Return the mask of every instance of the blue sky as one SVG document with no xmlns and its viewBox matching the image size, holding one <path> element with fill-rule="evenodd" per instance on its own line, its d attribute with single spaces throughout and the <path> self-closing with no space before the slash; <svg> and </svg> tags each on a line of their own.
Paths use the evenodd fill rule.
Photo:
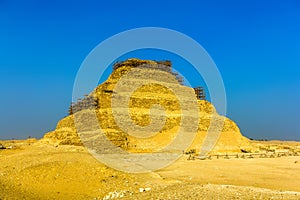
<svg viewBox="0 0 300 200">
<path fill-rule="evenodd" d="M 224 81 L 227 95 L 227 116 L 236 121 L 244 135 L 257 139 L 273 139 L 300 140 L 300 129 L 299 124 L 300 104 L 300 5 L 299 1 L 207 1 L 160 1 L 156 0 L 148 1 L 62 1 L 26 1 L 0 0 L 0 139 L 35 137 L 41 137 L 46 132 L 54 129 L 58 120 L 67 115 L 68 106 L 71 101 L 73 84 L 77 71 L 85 57 L 97 44 L 111 36 L 125 30 L 141 27 L 164 27 L 179 31 L 193 38 L 205 48 L 217 65 Z M 139 55 L 143 58 L 151 55 L 156 60 L 167 55 L 158 53 L 148 54 L 144 52 Z M 192 85 L 202 81 L 190 75 L 186 75 Z"/>
</svg>

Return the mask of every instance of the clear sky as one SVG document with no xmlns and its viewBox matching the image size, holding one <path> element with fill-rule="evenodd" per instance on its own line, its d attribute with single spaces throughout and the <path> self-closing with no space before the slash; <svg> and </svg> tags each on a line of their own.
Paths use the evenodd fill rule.
<svg viewBox="0 0 300 200">
<path fill-rule="evenodd" d="M 164 1 L 160 0 L 142 1 L 60 1 L 56 0 L 48 1 L 26 1 L 0 0 L 0 135 L 0 139 L 40 137 L 46 132 L 54 129 L 58 120 L 67 115 L 68 107 L 71 101 L 73 84 L 77 71 L 87 54 L 99 43 L 109 37 L 122 31 L 139 27 L 164 27 L 179 31 L 193 38 L 203 46 L 214 60 L 219 69 L 224 81 L 227 94 L 227 116 L 237 122 L 243 134 L 249 137 L 257 139 L 273 139 L 300 140 L 300 35 L 300 2 L 296 0 L 278 1 L 249 0 L 243 1 L 208 1 L 193 0 L 189 1 Z M 190 75 L 189 79 L 193 87 L 197 84 L 199 80 Z M 153 53 L 148 53 L 155 59 L 162 55 Z M 140 57 L 147 57 L 144 51 Z"/>
</svg>

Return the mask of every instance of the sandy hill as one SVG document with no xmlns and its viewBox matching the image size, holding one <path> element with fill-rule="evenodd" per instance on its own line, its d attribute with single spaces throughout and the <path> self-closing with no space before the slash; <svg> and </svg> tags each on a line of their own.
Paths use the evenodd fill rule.
<svg viewBox="0 0 300 200">
<path fill-rule="evenodd" d="M 224 120 L 224 127 L 217 127 L 223 124 L 215 124 L 216 128 L 222 131 L 218 141 L 216 145 L 211 153 L 238 152 L 249 147 L 249 140 L 242 135 L 238 127 L 233 121 L 223 116 L 218 115 L 213 105 L 209 102 L 205 100 L 196 100 L 197 108 L 187 107 L 182 108 L 177 99 L 184 99 L 184 101 L 193 103 L 195 97 L 190 95 L 194 93 L 194 90 L 181 84 L 182 80 L 177 74 L 173 73 L 170 62 L 159 62 L 147 60 L 130 59 L 114 65 L 114 70 L 107 80 L 94 89 L 90 94 L 70 107 L 70 115 L 59 121 L 55 130 L 46 134 L 42 140 L 44 142 L 59 145 L 82 145 L 82 142 L 77 133 L 79 123 L 80 128 L 89 129 L 94 125 L 88 117 L 90 112 L 95 108 L 98 124 L 111 142 L 117 146 L 132 152 L 151 152 L 159 150 L 163 148 L 175 139 L 181 125 L 182 113 L 192 110 L 198 114 L 200 118 L 198 124 L 196 136 L 188 149 L 180 149 L 183 151 L 188 151 L 192 149 L 199 150 L 204 140 L 213 117 L 221 121 Z M 164 123 L 161 129 L 154 136 L 143 138 L 135 137 L 126 133 L 119 125 L 127 126 L 129 120 L 135 124 L 143 127 L 150 125 L 154 120 L 160 121 L 163 117 L 159 108 L 150 106 L 157 104 L 164 108 L 166 115 Z M 115 105 L 113 110 L 112 105 L 113 96 L 117 94 L 119 99 L 129 99 L 128 105 L 124 104 Z M 129 73 L 133 69 L 135 69 L 133 78 L 124 80 L 122 83 L 122 78 Z M 155 77 L 156 83 L 145 84 L 145 76 L 149 79 Z M 195 122 L 196 118 L 193 114 L 189 114 L 188 118 L 185 122 Z M 140 87 L 132 91 L 132 85 L 140 85 Z M 176 96 L 170 88 L 176 89 L 177 93 Z M 118 117 L 118 121 L 113 117 L 114 112 Z M 150 108 L 153 112 L 150 117 L 149 112 Z M 81 121 L 75 125 L 74 121 Z M 128 118 L 128 106 L 130 116 Z M 188 127 L 184 131 L 189 132 Z M 137 67 L 142 65 L 148 67 Z"/>
</svg>

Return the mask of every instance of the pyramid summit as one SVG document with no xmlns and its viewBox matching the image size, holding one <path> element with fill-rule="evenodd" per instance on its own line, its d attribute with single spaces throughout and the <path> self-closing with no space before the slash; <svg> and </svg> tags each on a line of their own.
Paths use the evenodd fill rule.
<svg viewBox="0 0 300 200">
<path fill-rule="evenodd" d="M 98 86 L 89 94 L 70 106 L 69 115 L 58 122 L 55 130 L 46 134 L 42 140 L 44 142 L 59 145 L 82 145 L 87 141 L 82 141 L 78 134 L 78 130 L 89 130 L 99 126 L 111 143 L 118 147 L 130 152 L 155 152 L 162 149 L 169 144 L 176 138 L 184 123 L 184 134 L 188 134 L 193 128 L 196 133 L 188 148 L 181 149 L 178 146 L 176 150 L 187 151 L 193 150 L 199 152 L 211 126 L 217 130 L 221 131 L 218 140 L 210 153 L 236 152 L 240 152 L 249 145 L 248 139 L 241 134 L 237 125 L 231 120 L 223 116 L 220 116 L 212 104 L 202 98 L 200 100 L 198 92 L 197 99 L 194 89 L 183 85 L 183 79 L 177 73 L 173 72 L 171 61 L 164 61 L 142 60 L 133 58 L 120 62 L 114 64 L 112 73 L 107 80 Z M 91 122 L 92 120 L 85 118 L 92 110 L 95 115 L 97 124 Z M 97 138 L 98 144 L 103 144 L 103 148 L 110 148 L 101 142 L 101 138 Z M 143 134 L 139 135 L 129 134 L 130 130 L 133 133 Z M 213 120 L 221 122 L 211 124 Z M 180 101 L 187 103 L 184 107 Z M 198 125 L 194 129 L 192 124 Z M 134 131 L 132 127 L 137 127 Z"/>
</svg>

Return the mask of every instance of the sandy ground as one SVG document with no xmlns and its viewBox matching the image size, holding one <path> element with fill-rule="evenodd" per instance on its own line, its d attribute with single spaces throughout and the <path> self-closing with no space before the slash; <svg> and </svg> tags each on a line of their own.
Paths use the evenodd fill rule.
<svg viewBox="0 0 300 200">
<path fill-rule="evenodd" d="M 152 173 L 142 174 L 128 174 L 108 168 L 93 158 L 83 147 L 65 146 L 54 146 L 24 141 L 20 141 L 11 149 L 0 150 L 0 199 L 121 199 L 237 199 L 300 199 L 300 156 L 291 156 L 275 158 L 256 158 L 250 159 L 234 158 L 226 159 L 222 158 L 209 160 L 188 160 L 186 155 L 168 167 Z M 140 188 L 147 188 L 146 191 L 140 192 Z"/>
</svg>

